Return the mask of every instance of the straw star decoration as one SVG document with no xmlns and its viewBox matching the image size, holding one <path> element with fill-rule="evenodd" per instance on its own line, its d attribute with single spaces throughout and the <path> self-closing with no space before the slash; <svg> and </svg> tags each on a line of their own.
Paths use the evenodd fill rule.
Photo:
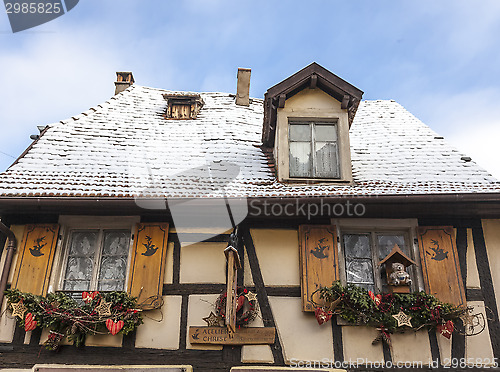
<svg viewBox="0 0 500 372">
<path fill-rule="evenodd" d="M 396 319 L 399 327 L 406 325 L 410 327 L 412 327 L 411 320 L 412 317 L 406 314 L 402 311 L 401 311 L 397 314 L 391 316 Z"/>
<path fill-rule="evenodd" d="M 202 318 L 207 324 L 208 327 L 213 327 L 220 326 L 220 320 L 212 311 L 209 316 L 204 318 Z"/>
<path fill-rule="evenodd" d="M 95 311 L 97 311 L 100 317 L 109 316 L 113 315 L 112 314 L 111 311 L 112 302 L 107 302 L 103 299 L 101 299 L 101 301 L 99 305 L 95 308 Z"/>
<path fill-rule="evenodd" d="M 250 292 L 250 291 L 246 294 L 246 298 L 251 302 L 252 301 L 256 301 L 257 299 L 257 297 L 256 293 Z"/>
<path fill-rule="evenodd" d="M 23 304 L 22 300 L 17 303 L 12 303 L 11 305 L 13 309 L 13 313 L 12 314 L 14 317 L 17 316 L 21 318 L 22 319 L 24 319 L 24 314 L 26 313 L 27 309 Z"/>
</svg>

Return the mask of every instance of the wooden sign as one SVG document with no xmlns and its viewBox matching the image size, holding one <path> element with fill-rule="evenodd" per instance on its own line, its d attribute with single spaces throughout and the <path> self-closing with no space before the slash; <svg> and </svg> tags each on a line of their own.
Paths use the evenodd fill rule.
<svg viewBox="0 0 500 372">
<path fill-rule="evenodd" d="M 191 344 L 203 344 L 226 345 L 260 345 L 273 344 L 275 339 L 275 327 L 258 327 L 242 328 L 230 333 L 228 329 L 224 327 L 189 327 L 189 340 Z"/>
<path fill-rule="evenodd" d="M 340 278 L 339 273 L 336 230 L 335 226 L 313 225 L 303 225 L 299 226 L 300 246 L 301 272 L 301 287 L 302 293 L 303 311 L 314 311 L 315 307 L 311 300 L 312 294 L 321 287 L 330 287 L 332 283 Z M 314 300 L 319 303 L 319 295 L 316 294 Z"/>
<path fill-rule="evenodd" d="M 226 304 L 226 312 L 225 323 L 231 333 L 236 331 L 236 310 L 237 302 L 236 304 L 237 296 L 237 272 L 241 265 L 239 256 L 237 251 L 233 246 L 229 246 L 224 250 L 227 260 L 227 286 L 226 291 L 227 295 Z"/>
</svg>

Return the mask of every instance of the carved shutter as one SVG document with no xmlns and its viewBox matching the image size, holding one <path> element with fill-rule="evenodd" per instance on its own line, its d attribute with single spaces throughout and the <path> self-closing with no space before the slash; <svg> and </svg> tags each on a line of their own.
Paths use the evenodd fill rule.
<svg viewBox="0 0 500 372">
<path fill-rule="evenodd" d="M 314 291 L 321 287 L 331 286 L 334 281 L 339 280 L 339 272 L 337 242 L 336 230 L 335 226 L 309 225 L 301 225 L 299 228 L 300 242 L 301 278 L 303 311 L 314 311 L 314 306 L 311 301 L 311 296 Z M 314 300 L 318 303 L 319 296 L 315 295 Z"/>
<path fill-rule="evenodd" d="M 135 297 L 141 302 L 152 296 L 162 295 L 163 283 L 166 261 L 168 234 L 168 224 L 152 223 L 139 223 L 137 226 L 131 260 L 128 287 L 128 292 Z"/>
<path fill-rule="evenodd" d="M 55 224 L 46 224 L 40 225 L 26 225 L 18 254 L 16 267 L 12 283 L 12 288 L 16 288 L 24 292 L 28 292 L 37 295 L 44 295 L 47 293 L 54 255 L 58 239 L 59 225 Z"/>
<path fill-rule="evenodd" d="M 442 301 L 456 305 L 466 305 L 465 293 L 460 268 L 455 240 L 455 235 L 452 227 L 418 227 L 418 233 L 419 249 L 425 288 L 426 292 L 432 294 Z"/>
</svg>

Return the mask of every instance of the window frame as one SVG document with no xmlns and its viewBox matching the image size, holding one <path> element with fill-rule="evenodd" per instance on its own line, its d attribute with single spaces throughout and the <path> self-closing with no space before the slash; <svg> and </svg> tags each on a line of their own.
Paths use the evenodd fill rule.
<svg viewBox="0 0 500 372">
<path fill-rule="evenodd" d="M 59 216 L 59 223 L 61 227 L 59 235 L 59 241 L 56 250 L 56 255 L 54 258 L 54 266 L 51 277 L 49 288 L 49 292 L 64 291 L 64 282 L 70 243 L 71 239 L 71 233 L 75 231 L 104 230 L 126 230 L 130 231 L 129 249 L 128 251 L 126 272 L 123 291 L 127 291 L 130 272 L 131 258 L 135 236 L 136 224 L 140 222 L 140 216 Z M 100 261 L 102 249 L 101 247 L 98 256 Z M 101 234 L 103 238 L 105 234 Z"/>
<path fill-rule="evenodd" d="M 337 246 L 339 261 L 339 272 L 342 285 L 347 285 L 347 280 L 343 239 L 344 234 L 366 234 L 370 235 L 370 245 L 375 287 L 376 293 L 382 293 L 382 286 L 380 280 L 380 266 L 374 267 L 379 261 L 377 255 L 378 250 L 371 249 L 378 246 L 378 242 L 372 241 L 377 234 L 394 235 L 404 235 L 410 252 L 410 258 L 416 263 L 410 267 L 410 275 L 412 279 L 412 283 L 410 287 L 410 291 L 424 291 L 424 286 L 419 249 L 417 238 L 416 230 L 418 226 L 418 221 L 414 219 L 359 219 L 355 220 L 343 219 L 333 219 L 332 224 L 336 226 L 338 239 L 337 240 Z"/>
<path fill-rule="evenodd" d="M 330 180 L 332 179 L 337 180 L 341 180 L 342 170 L 342 165 L 340 160 L 339 129 L 338 120 L 334 119 L 301 120 L 296 118 L 294 119 L 289 119 L 288 124 L 288 155 L 289 153 L 288 162 L 288 177 L 293 180 L 296 179 L 307 179 Z M 290 166 L 291 162 L 290 159 L 291 153 L 290 148 L 291 148 L 290 144 L 295 142 L 310 143 L 311 169 L 311 177 L 299 176 L 294 176 L 290 175 Z M 335 168 L 337 176 L 327 177 L 323 177 L 316 175 L 317 167 L 316 144 L 319 142 L 335 143 L 336 153 L 336 161 Z M 310 129 L 310 134 L 311 138 L 310 141 L 292 141 L 290 133 L 292 125 L 308 125 Z M 335 127 L 335 141 L 322 141 L 316 138 L 316 126 L 329 125 Z"/>
</svg>

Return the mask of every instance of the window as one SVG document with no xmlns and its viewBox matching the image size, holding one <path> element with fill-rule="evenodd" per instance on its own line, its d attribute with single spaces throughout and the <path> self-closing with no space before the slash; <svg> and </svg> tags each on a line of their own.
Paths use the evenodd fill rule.
<svg viewBox="0 0 500 372">
<path fill-rule="evenodd" d="M 68 245 L 66 250 L 67 254 L 63 271 L 62 284 L 61 289 L 67 291 L 87 291 L 91 290 L 108 291 L 120 291 L 125 290 L 125 281 L 127 273 L 128 256 L 130 248 L 130 230 L 115 230 L 93 229 L 91 230 L 71 230 L 68 241 Z"/>
<path fill-rule="evenodd" d="M 289 122 L 289 176 L 292 178 L 320 178 L 331 179 L 340 178 L 340 173 L 338 145 L 337 124 L 333 122 Z"/>
<path fill-rule="evenodd" d="M 409 257 L 413 259 L 414 255 L 408 243 L 408 234 L 405 232 L 388 232 L 373 231 L 369 232 L 343 232 L 341 235 L 344 260 L 345 277 L 347 284 L 355 284 L 375 292 L 388 292 L 387 281 L 385 269 L 380 267 L 379 263 L 392 251 L 393 247 L 397 244 L 403 252 Z M 407 270 L 412 278 L 415 279 L 414 268 L 410 267 Z"/>
<path fill-rule="evenodd" d="M 163 96 L 166 101 L 167 99 L 167 109 L 165 114 L 165 118 L 170 119 L 180 120 L 191 119 L 195 119 L 200 111 L 204 104 L 203 100 L 199 94 L 193 94 L 189 95 L 183 94 L 164 94 Z"/>
</svg>

